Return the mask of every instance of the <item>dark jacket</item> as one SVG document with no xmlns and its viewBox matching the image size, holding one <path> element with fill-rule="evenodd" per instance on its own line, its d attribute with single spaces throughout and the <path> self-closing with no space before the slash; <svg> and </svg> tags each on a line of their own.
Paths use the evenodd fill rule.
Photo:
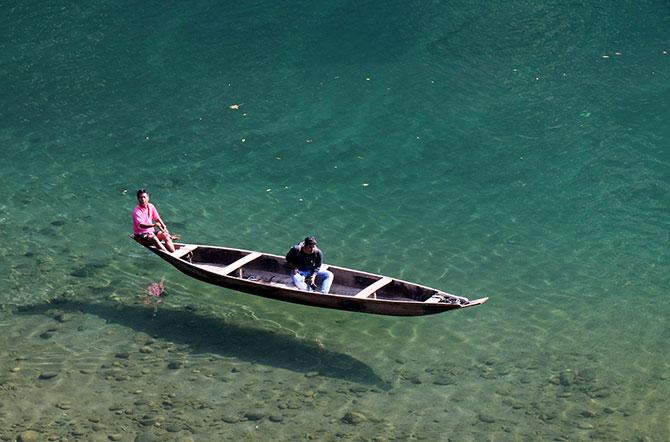
<svg viewBox="0 0 670 442">
<path fill-rule="evenodd" d="M 296 267 L 303 272 L 309 271 L 314 275 L 322 265 L 323 257 L 321 250 L 317 248 L 313 254 L 307 254 L 302 251 L 303 243 L 295 245 L 287 252 L 286 259 L 291 266 Z"/>
</svg>

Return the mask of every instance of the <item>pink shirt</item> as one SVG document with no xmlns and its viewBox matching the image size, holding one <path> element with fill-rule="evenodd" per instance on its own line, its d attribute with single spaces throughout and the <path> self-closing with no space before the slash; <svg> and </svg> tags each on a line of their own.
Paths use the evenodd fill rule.
<svg viewBox="0 0 670 442">
<path fill-rule="evenodd" d="M 153 220 L 160 220 L 162 221 L 154 205 L 150 203 L 148 205 L 149 211 L 143 208 L 138 204 L 133 211 L 133 228 L 134 234 L 153 233 L 155 229 L 151 228 L 141 228 L 139 224 L 146 224 L 144 225 L 153 224 Z"/>
</svg>

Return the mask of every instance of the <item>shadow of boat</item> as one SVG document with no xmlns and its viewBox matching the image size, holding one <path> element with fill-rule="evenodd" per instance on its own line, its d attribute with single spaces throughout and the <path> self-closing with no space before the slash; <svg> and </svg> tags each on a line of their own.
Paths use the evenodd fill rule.
<svg viewBox="0 0 670 442">
<path fill-rule="evenodd" d="M 348 355 L 328 350 L 320 346 L 280 332 L 231 324 L 218 317 L 204 315 L 189 308 L 177 309 L 163 306 L 157 318 L 149 318 L 147 309 L 143 306 L 125 305 L 107 302 L 88 302 L 71 299 L 59 298 L 50 303 L 21 307 L 17 313 L 21 315 L 46 314 L 48 310 L 58 309 L 64 312 L 92 314 L 111 323 L 118 324 L 146 334 L 178 344 L 187 345 L 190 352 L 194 354 L 215 354 L 220 356 L 234 358 L 248 362 L 286 369 L 300 373 L 311 373 L 361 384 L 374 385 L 384 389 L 388 388 L 380 377 L 366 364 Z"/>
</svg>

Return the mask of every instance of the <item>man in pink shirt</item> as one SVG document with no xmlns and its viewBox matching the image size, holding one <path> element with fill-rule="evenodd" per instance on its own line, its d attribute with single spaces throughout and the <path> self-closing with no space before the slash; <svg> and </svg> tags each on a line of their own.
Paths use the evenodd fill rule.
<svg viewBox="0 0 670 442">
<path fill-rule="evenodd" d="M 154 246 L 161 250 L 168 252 L 174 252 L 175 248 L 172 242 L 172 239 L 166 225 L 161 218 L 154 205 L 149 202 L 149 196 L 148 191 L 144 189 L 140 189 L 137 193 L 138 204 L 133 211 L 133 223 L 134 239 L 142 244 L 146 246 Z"/>
</svg>

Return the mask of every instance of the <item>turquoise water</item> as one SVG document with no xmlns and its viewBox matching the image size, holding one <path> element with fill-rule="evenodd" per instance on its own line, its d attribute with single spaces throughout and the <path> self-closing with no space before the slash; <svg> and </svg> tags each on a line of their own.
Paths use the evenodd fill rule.
<svg viewBox="0 0 670 442">
<path fill-rule="evenodd" d="M 668 334 L 670 254 L 670 128 L 670 7 L 666 1 L 568 3 L 556 2 L 339 2 L 318 5 L 311 2 L 90 2 L 85 5 L 33 1 L 1 6 L 0 69 L 1 225 L 0 302 L 3 306 L 0 393 L 21 406 L 0 408 L 0 429 L 11 438 L 28 429 L 71 439 L 152 433 L 163 438 L 223 439 L 486 440 L 666 440 L 670 432 Z M 188 242 L 225 245 L 281 254 L 306 234 L 316 234 L 330 263 L 403 278 L 469 297 L 491 297 L 482 307 L 427 318 L 388 318 L 314 309 L 250 297 L 190 280 L 127 239 L 135 190 L 146 186 L 165 221 Z M 146 284 L 164 277 L 170 294 L 156 320 L 148 319 L 142 301 Z M 139 401 L 175 404 L 124 414 L 114 407 Z M 57 423 L 74 388 L 82 404 L 70 400 L 67 423 Z M 55 381 L 37 379 L 42 365 L 58 372 Z M 175 357 L 184 363 L 175 370 L 165 367 Z M 140 418 L 143 412 L 158 416 L 154 424 Z M 120 379 L 116 369 L 129 371 L 129 379 Z M 48 397 L 35 404 L 32 391 Z"/>
</svg>

